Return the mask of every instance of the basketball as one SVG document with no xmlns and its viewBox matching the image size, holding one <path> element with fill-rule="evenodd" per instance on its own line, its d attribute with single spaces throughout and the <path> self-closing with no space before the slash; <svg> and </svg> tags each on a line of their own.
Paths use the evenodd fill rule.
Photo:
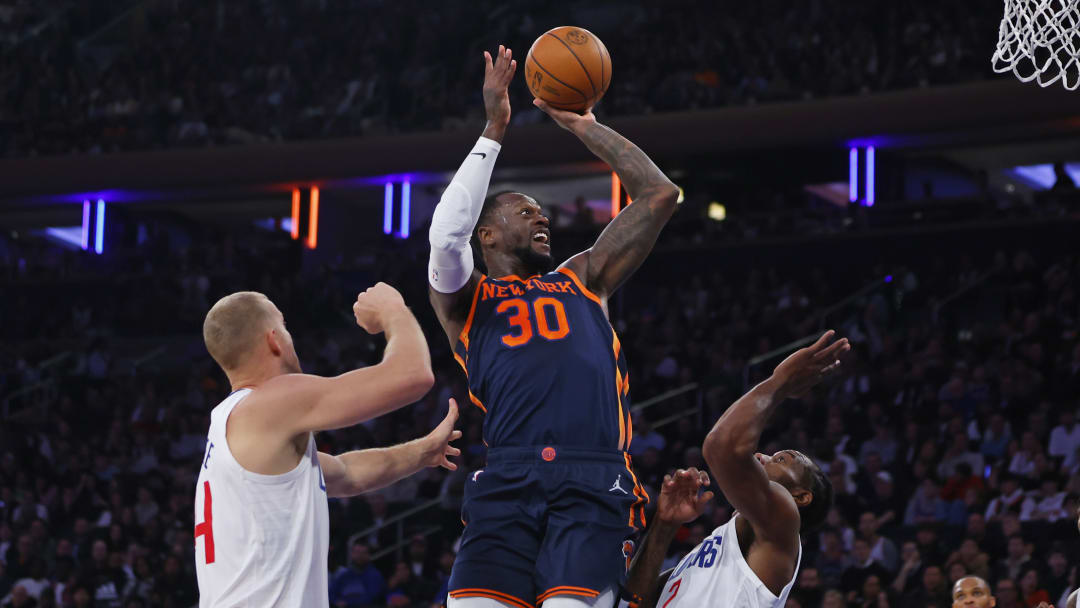
<svg viewBox="0 0 1080 608">
<path fill-rule="evenodd" d="M 526 58 L 525 67 L 526 82 L 533 96 L 546 102 L 554 108 L 580 112 L 596 104 L 604 95 L 611 81 L 612 65 L 608 50 L 599 38 L 587 30 L 572 26 L 561 26 L 544 33 L 532 45 Z"/>
</svg>

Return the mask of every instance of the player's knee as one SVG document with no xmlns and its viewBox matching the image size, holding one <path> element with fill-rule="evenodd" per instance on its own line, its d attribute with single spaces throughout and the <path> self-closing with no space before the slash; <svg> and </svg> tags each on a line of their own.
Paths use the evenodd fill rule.
<svg viewBox="0 0 1080 608">
<path fill-rule="evenodd" d="M 514 608 L 513 606 L 494 599 L 481 597 L 475 597 L 457 598 L 449 597 L 447 604 L 447 608 Z"/>
</svg>

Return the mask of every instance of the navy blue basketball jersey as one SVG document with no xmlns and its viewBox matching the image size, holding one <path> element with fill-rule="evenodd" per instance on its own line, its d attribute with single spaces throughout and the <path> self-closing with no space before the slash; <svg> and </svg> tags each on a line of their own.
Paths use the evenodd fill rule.
<svg viewBox="0 0 1080 608">
<path fill-rule="evenodd" d="M 466 371 L 472 403 L 485 410 L 484 441 L 491 447 L 556 446 L 626 450 L 630 444 L 629 385 L 626 362 L 617 335 L 604 314 L 599 298 L 588 290 L 572 270 L 564 267 L 546 275 L 524 279 L 514 276 L 499 279 L 483 276 L 477 286 L 467 320 L 455 348 L 455 357 Z"/>
</svg>

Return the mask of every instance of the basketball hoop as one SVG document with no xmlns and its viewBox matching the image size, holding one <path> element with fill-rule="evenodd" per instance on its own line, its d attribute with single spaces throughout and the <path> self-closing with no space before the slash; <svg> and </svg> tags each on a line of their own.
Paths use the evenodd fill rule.
<svg viewBox="0 0 1080 608">
<path fill-rule="evenodd" d="M 1076 90 L 1080 85 L 1080 0 L 1004 0 L 1005 10 L 999 28 L 999 37 L 992 61 L 994 72 L 1001 73 L 1011 71 L 1023 82 L 1036 81 L 1041 87 L 1047 87 L 1060 79 L 1067 90 Z"/>
</svg>

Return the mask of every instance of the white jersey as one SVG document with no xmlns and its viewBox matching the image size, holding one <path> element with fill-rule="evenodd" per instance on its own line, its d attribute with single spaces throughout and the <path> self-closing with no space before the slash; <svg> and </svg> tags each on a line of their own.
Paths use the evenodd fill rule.
<svg viewBox="0 0 1080 608">
<path fill-rule="evenodd" d="M 195 494 L 195 562 L 200 594 L 200 608 L 249 607 L 328 608 L 328 568 L 329 524 L 327 496 L 313 436 L 309 438 L 306 452 L 295 469 L 280 475 L 262 475 L 245 470 L 233 457 L 226 439 L 226 423 L 234 407 L 251 393 L 251 389 L 242 389 L 233 393 L 212 411 L 211 422 Z"/>
<path fill-rule="evenodd" d="M 782 590 L 779 596 L 774 595 L 759 579 L 744 558 L 736 532 L 736 517 L 733 516 L 726 524 L 715 529 L 712 534 L 681 560 L 678 566 L 672 573 L 656 605 L 668 608 L 783 608 L 797 576 L 802 554 L 801 541 L 794 575 Z"/>
</svg>

